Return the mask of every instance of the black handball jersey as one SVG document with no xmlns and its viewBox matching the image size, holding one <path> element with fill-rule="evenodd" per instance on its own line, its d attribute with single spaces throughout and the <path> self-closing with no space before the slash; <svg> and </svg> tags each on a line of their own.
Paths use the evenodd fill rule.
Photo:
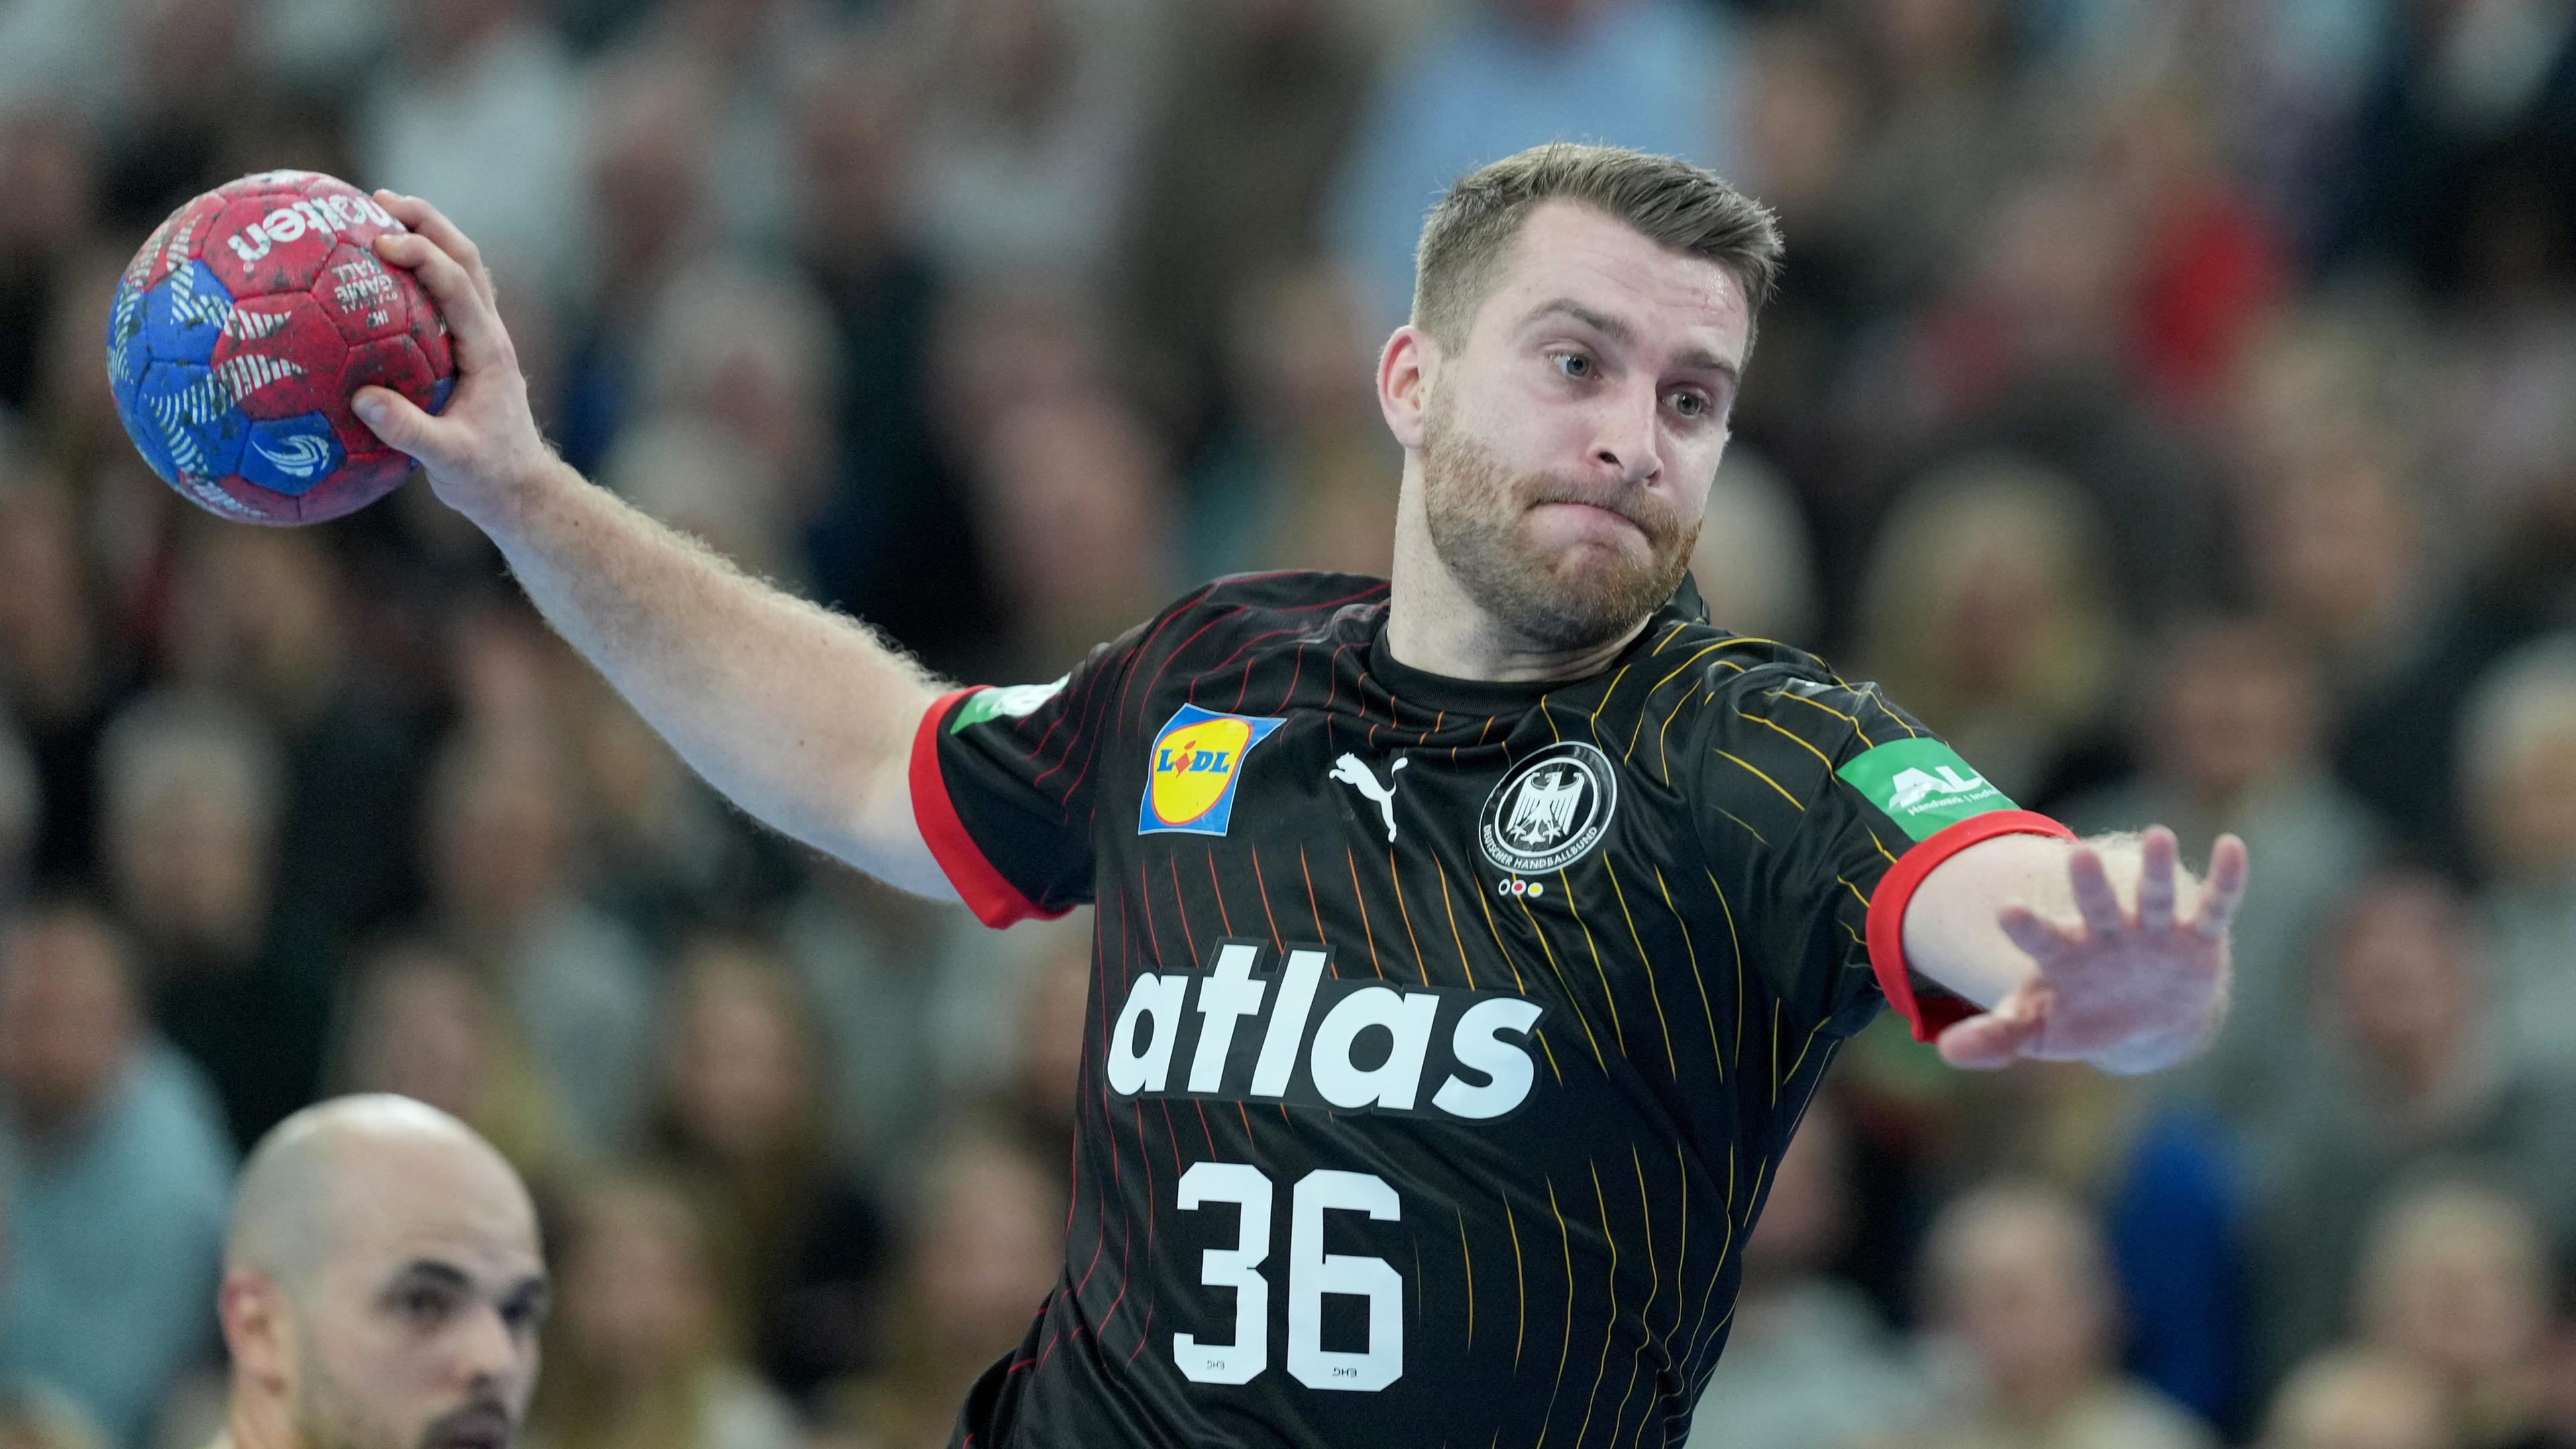
<svg viewBox="0 0 2576 1449">
<path fill-rule="evenodd" d="M 1202 1449 L 1206 1446 L 1630 1446 L 1678 1441 L 1727 1335 L 1743 1244 L 1781 1151 L 1840 1043 L 1891 1001 L 1926 1035 L 1965 1009 L 1904 969 L 1897 930 L 1912 886 L 1948 852 L 1998 832 L 2063 828 L 2017 809 L 1915 720 L 1796 649 L 1710 627 L 1688 586 L 1609 667 L 1582 681 L 1512 684 L 1436 678 L 1390 657 L 1384 581 L 1297 572 L 1234 579 L 1203 587 L 1049 685 L 963 690 L 942 698 L 920 725 L 910 783 L 922 831 L 964 899 L 991 925 L 1094 903 L 1095 940 L 1063 1272 L 1024 1340 L 975 1386 L 955 1438 L 965 1449 Z"/>
</svg>

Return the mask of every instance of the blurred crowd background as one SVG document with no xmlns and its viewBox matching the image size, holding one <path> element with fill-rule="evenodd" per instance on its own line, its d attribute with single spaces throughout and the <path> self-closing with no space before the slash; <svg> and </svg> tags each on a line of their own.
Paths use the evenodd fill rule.
<svg viewBox="0 0 2576 1449">
<path fill-rule="evenodd" d="M 1057 1268 L 1090 930 L 1081 919 L 994 935 L 769 838 L 711 795 L 530 615 L 487 545 L 418 485 L 340 524 L 271 532 L 205 518 L 148 473 L 116 424 L 101 358 L 112 281 L 148 229 L 191 194 L 246 171 L 300 166 L 431 197 L 483 245 L 548 433 L 583 471 L 772 579 L 869 619 L 952 678 L 1038 681 L 1211 572 L 1294 565 L 1383 571 L 1400 458 L 1372 407 L 1372 355 L 1405 308 L 1418 219 L 1460 171 L 1547 138 L 1611 141 L 1701 159 L 1777 207 L 1790 245 L 1697 560 L 1718 623 L 1807 645 L 1920 713 L 2011 795 L 2088 830 L 2171 822 L 2195 852 L 2225 828 L 2252 844 L 2235 1017 L 2203 1063 L 2140 1082 L 2073 1069 L 1954 1074 L 1884 1021 L 1849 1052 L 1773 1190 L 1694 1447 L 2473 1449 L 2576 1442 L 2576 809 L 2576 4 L 2522 0 L 0 0 L 0 1418 L 11 1443 L 54 1449 L 194 1449 L 220 1401 L 210 1296 L 229 1176 L 244 1144 L 318 1093 L 394 1089 L 449 1108 L 491 1136 L 542 1191 L 560 1291 L 533 1432 L 542 1449 L 911 1449 L 942 1444 L 966 1382 L 1023 1330 Z"/>
</svg>

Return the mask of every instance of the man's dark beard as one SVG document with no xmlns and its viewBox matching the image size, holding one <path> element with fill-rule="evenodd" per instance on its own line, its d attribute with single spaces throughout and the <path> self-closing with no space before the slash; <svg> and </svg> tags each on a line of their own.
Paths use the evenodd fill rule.
<svg viewBox="0 0 2576 1449">
<path fill-rule="evenodd" d="M 1425 505 L 1432 543 L 1448 569 L 1478 606 L 1499 623 L 1544 648 L 1571 651 L 1599 646 L 1629 632 L 1671 596 L 1687 569 L 1701 521 L 1679 519 L 1662 500 L 1633 487 L 1603 488 L 1541 474 L 1512 476 L 1495 456 L 1439 415 L 1448 410 L 1435 401 L 1424 460 Z M 1535 556 L 1521 533 L 1529 509 L 1547 502 L 1582 502 L 1609 509 L 1635 522 L 1645 535 L 1653 558 L 1642 567 L 1620 562 L 1571 569 L 1573 548 L 1550 558 Z"/>
<path fill-rule="evenodd" d="M 459 1443 L 483 1446 L 487 1449 L 509 1449 L 515 1442 L 518 1424 L 499 1398 L 487 1395 L 436 1419 L 424 1430 L 418 1449 L 438 1449 Z"/>
<path fill-rule="evenodd" d="M 367 1426 L 353 1398 L 316 1363 L 310 1363 L 296 1409 L 299 1440 L 308 1449 L 439 1449 L 462 1441 L 505 1449 L 515 1443 L 518 1424 L 498 1396 L 483 1394 L 429 1423 L 413 1446 L 400 1445 L 396 1431 Z"/>
</svg>

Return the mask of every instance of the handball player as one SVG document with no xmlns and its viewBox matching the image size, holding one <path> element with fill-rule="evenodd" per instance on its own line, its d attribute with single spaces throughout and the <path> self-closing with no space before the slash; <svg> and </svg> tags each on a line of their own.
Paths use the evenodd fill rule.
<svg viewBox="0 0 2576 1449">
<path fill-rule="evenodd" d="M 341 1097 L 309 1107 L 279 1124 L 255 1147 L 238 1181 L 217 1308 L 232 1367 L 226 1431 L 214 1449 L 513 1449 L 534 1388 L 538 1332 L 549 1301 L 534 1207 L 515 1172 L 481 1136 L 445 1113 L 400 1096 Z"/>
<path fill-rule="evenodd" d="M 1783 1149 L 1841 1043 L 1886 1006 L 1965 1068 L 2036 1057 L 2148 1072 L 2197 1051 L 2225 1008 L 2228 922 L 2247 879 L 2243 844 L 2220 838 L 2204 885 L 2181 870 L 2170 830 L 2089 842 L 2014 804 L 1896 703 L 1793 647 L 1714 626 L 1685 572 L 1781 245 L 1769 214 L 1706 170 L 1639 152 L 1558 144 L 1502 159 L 1459 180 L 1425 223 L 1412 318 L 1382 349 L 1376 394 L 1404 457 L 1390 579 L 1295 572 L 1224 579 L 1197 589 L 1048 683 L 947 689 L 854 622 L 772 590 L 577 476 L 545 446 L 475 246 L 426 202 L 379 194 L 412 233 L 379 242 L 446 310 L 463 377 L 442 417 L 366 389 L 359 413 L 497 544 L 538 609 L 720 790 L 771 825 L 903 888 L 964 902 L 992 926 L 1094 905 L 1095 945 L 1063 1272 L 1021 1344 L 976 1384 L 954 1433 L 957 1446 L 1464 1445 L 1676 1441 L 1725 1342 L 1744 1242 Z"/>
</svg>

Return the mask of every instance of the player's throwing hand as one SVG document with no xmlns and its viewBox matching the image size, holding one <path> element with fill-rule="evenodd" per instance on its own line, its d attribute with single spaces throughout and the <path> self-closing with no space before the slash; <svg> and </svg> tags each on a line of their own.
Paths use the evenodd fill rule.
<svg viewBox="0 0 2576 1449">
<path fill-rule="evenodd" d="M 2177 839 L 2170 829 L 2157 825 L 2145 832 L 2141 845 L 2138 897 L 2134 911 L 2121 905 L 2097 848 L 2079 845 L 2069 856 L 2068 870 L 2078 921 L 2053 921 L 2024 906 L 2006 906 L 1996 918 L 2007 936 L 2038 963 L 2039 975 L 1984 1012 L 1943 1030 L 1937 1044 L 1945 1060 L 1962 1067 L 1998 1067 L 2020 1057 L 2089 1061 L 2114 1072 L 2152 1071 L 2189 1055 L 2205 1038 L 2224 1006 L 2229 924 L 2246 888 L 2249 856 L 2240 838 L 2222 835 L 2213 850 L 2208 880 L 2188 917 L 2177 912 Z"/>
<path fill-rule="evenodd" d="M 438 303 L 450 327 L 459 376 L 456 391 L 443 414 L 433 417 L 389 389 L 367 386 L 356 393 L 352 409 L 386 444 L 419 460 L 440 499 L 479 522 L 554 461 L 534 420 L 515 349 L 499 318 L 492 279 L 474 243 L 436 208 L 421 199 L 379 189 L 374 198 L 411 230 L 382 237 L 375 244 L 382 260 L 410 270 Z"/>
</svg>

